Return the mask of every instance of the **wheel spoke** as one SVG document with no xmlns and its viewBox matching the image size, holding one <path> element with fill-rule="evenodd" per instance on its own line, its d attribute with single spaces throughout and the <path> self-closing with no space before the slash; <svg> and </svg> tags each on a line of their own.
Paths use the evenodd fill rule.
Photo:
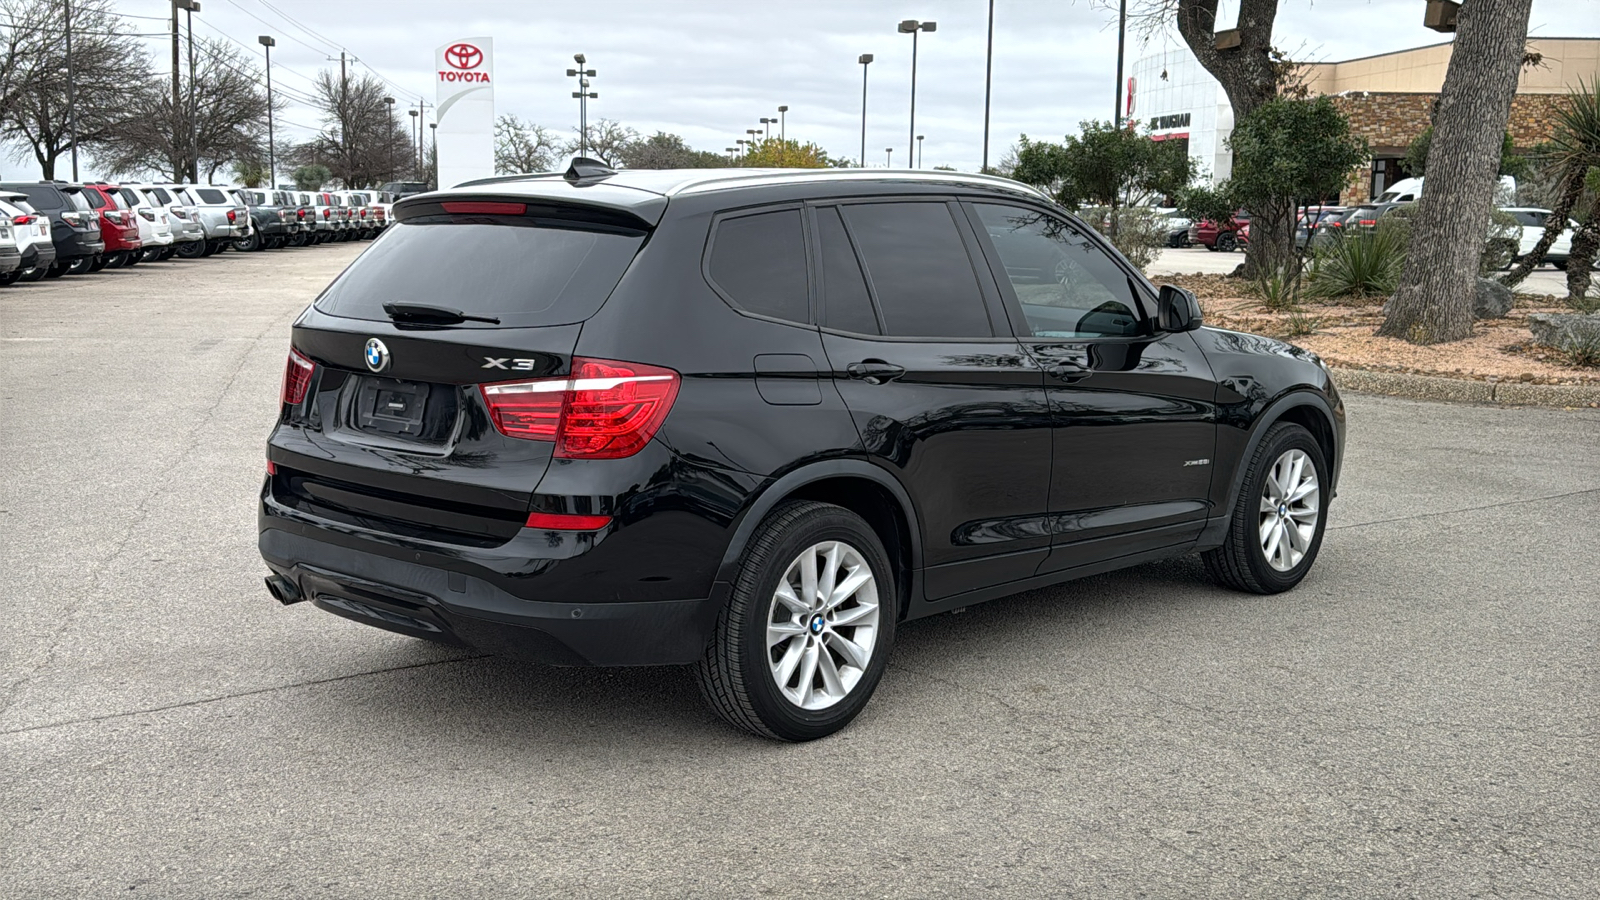
<svg viewBox="0 0 1600 900">
<path fill-rule="evenodd" d="M 1264 517 L 1259 529 L 1259 536 L 1264 549 L 1278 526 L 1278 519 L 1275 513 L 1270 517 Z"/>
<path fill-rule="evenodd" d="M 774 671 L 775 680 L 780 688 L 786 688 L 804 655 L 806 647 L 804 639 L 790 643 L 784 655 L 777 665 Z"/>
<path fill-rule="evenodd" d="M 1269 560 L 1276 559 L 1283 536 L 1283 529 L 1280 522 L 1274 521 L 1271 527 L 1271 532 L 1264 545 L 1264 553 Z"/>
<path fill-rule="evenodd" d="M 835 629 L 852 625 L 877 613 L 878 609 L 877 604 L 860 603 L 860 604 L 837 611 L 830 623 Z"/>
<path fill-rule="evenodd" d="M 812 547 L 803 553 L 798 561 L 801 571 L 801 588 L 800 599 L 805 605 L 803 610 L 808 611 L 815 608 L 817 598 L 818 580 L 818 556 L 816 547 Z"/>
<path fill-rule="evenodd" d="M 828 640 L 828 645 L 845 659 L 846 663 L 859 669 L 865 669 L 868 661 L 869 655 L 867 650 L 856 643 L 834 632 Z"/>
<path fill-rule="evenodd" d="M 1275 514 L 1277 509 L 1277 504 L 1268 496 L 1264 494 L 1260 499 L 1260 503 L 1258 512 L 1265 513 L 1271 513 Z"/>
<path fill-rule="evenodd" d="M 810 612 L 810 607 L 798 598 L 786 578 L 780 581 L 774 595 L 776 600 L 793 612 L 804 614 Z"/>
<path fill-rule="evenodd" d="M 767 630 L 767 642 L 769 648 L 787 640 L 806 634 L 807 630 L 806 625 L 788 621 L 769 624 Z"/>
<path fill-rule="evenodd" d="M 1302 522 L 1314 525 L 1317 520 L 1319 510 L 1315 507 L 1307 508 L 1302 507 L 1297 509 L 1291 508 L 1289 512 L 1290 517 L 1294 519 L 1298 522 Z"/>
<path fill-rule="evenodd" d="M 831 699 L 843 698 L 845 690 L 841 682 L 837 668 L 832 656 L 825 647 L 817 647 L 818 661 L 818 670 L 822 677 L 824 691 Z"/>
<path fill-rule="evenodd" d="M 827 599 L 826 608 L 833 609 L 855 595 L 860 588 L 872 580 L 870 569 L 863 565 L 850 573 L 845 579 L 832 589 Z"/>
<path fill-rule="evenodd" d="M 834 543 L 828 549 L 823 559 L 823 568 L 820 575 L 814 602 L 825 608 L 831 604 L 830 599 L 834 591 L 839 567 L 842 548 L 840 544 Z"/>
<path fill-rule="evenodd" d="M 818 665 L 818 658 L 821 653 L 821 648 L 813 643 L 802 651 L 798 685 L 802 707 L 809 703 L 813 693 L 813 687 Z"/>
<path fill-rule="evenodd" d="M 1293 503 L 1300 501 L 1318 492 L 1318 487 L 1317 482 L 1313 479 L 1307 478 L 1298 485 L 1289 495 L 1286 499 L 1286 502 Z"/>
</svg>

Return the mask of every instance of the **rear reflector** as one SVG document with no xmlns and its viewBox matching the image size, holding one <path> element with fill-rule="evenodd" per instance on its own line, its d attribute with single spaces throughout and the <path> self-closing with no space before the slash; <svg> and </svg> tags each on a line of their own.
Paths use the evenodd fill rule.
<svg viewBox="0 0 1600 900">
<path fill-rule="evenodd" d="M 611 517 L 602 515 L 587 515 L 534 512 L 529 514 L 526 525 L 531 528 L 572 531 L 590 531 L 602 529 L 611 522 Z"/>
<path fill-rule="evenodd" d="M 556 442 L 555 458 L 613 459 L 631 456 L 647 445 L 669 413 L 681 382 L 678 372 L 665 368 L 634 363 L 573 357 L 571 376 L 480 385 L 482 393 L 498 431 L 510 437 Z"/>
<path fill-rule="evenodd" d="M 509 202 L 467 201 L 447 201 L 440 204 L 444 211 L 453 214 L 504 215 L 523 215 L 526 211 L 526 204 Z"/>
<path fill-rule="evenodd" d="M 277 474 L 277 468 L 275 462 L 268 460 L 266 466 L 268 476 L 274 476 Z"/>
<path fill-rule="evenodd" d="M 291 347 L 288 357 L 281 390 L 281 402 L 290 405 L 297 405 L 303 402 L 307 393 L 315 367 L 313 362 Z"/>
</svg>

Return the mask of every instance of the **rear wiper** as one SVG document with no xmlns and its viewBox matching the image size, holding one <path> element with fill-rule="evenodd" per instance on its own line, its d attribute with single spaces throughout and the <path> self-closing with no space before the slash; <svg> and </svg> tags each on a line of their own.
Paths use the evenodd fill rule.
<svg viewBox="0 0 1600 900">
<path fill-rule="evenodd" d="M 500 318 L 468 315 L 461 311 L 445 307 L 422 304 L 388 302 L 381 307 L 392 320 L 434 324 L 453 324 L 469 321 L 493 324 L 500 324 Z"/>
</svg>

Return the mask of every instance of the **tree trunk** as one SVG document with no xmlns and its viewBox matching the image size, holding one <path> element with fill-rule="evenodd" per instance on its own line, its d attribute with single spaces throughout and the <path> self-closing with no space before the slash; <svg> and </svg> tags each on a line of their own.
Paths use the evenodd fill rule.
<svg viewBox="0 0 1600 900">
<path fill-rule="evenodd" d="M 1585 170 L 1563 171 L 1556 203 L 1547 219 L 1546 227 L 1539 241 L 1515 268 L 1501 277 L 1499 282 L 1508 287 L 1514 288 L 1522 282 L 1540 262 L 1565 228 L 1572 209 L 1580 198 L 1584 187 L 1583 176 Z"/>
<path fill-rule="evenodd" d="M 1453 52 L 1441 92 L 1427 164 L 1429 189 L 1419 199 L 1413 223 L 1413 238 L 1400 285 L 1385 307 L 1385 321 L 1377 333 L 1423 345 L 1459 340 L 1471 336 L 1478 265 L 1493 200 L 1504 133 L 1523 58 L 1531 0 L 1474 0 L 1461 6 Z"/>
<path fill-rule="evenodd" d="M 1600 195 L 1590 207 L 1588 215 L 1573 236 L 1566 269 L 1569 302 L 1574 303 L 1585 296 L 1591 283 L 1591 268 L 1600 244 Z"/>
</svg>

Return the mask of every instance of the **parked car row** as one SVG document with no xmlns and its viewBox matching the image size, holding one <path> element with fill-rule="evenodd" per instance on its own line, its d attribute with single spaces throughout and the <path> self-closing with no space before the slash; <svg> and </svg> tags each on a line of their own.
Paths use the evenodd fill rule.
<svg viewBox="0 0 1600 900">
<path fill-rule="evenodd" d="M 0 285 L 126 267 L 178 257 L 194 260 L 230 249 L 246 252 L 335 241 L 370 240 L 391 222 L 392 194 L 370 190 L 314 191 L 239 188 L 225 185 L 152 184 L 93 182 L 80 184 L 52 181 L 0 183 Z"/>
</svg>

